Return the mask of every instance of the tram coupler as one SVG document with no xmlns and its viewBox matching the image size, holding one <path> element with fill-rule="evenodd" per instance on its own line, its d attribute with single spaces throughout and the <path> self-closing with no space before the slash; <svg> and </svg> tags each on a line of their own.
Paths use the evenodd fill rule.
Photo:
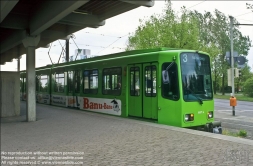
<svg viewBox="0 0 253 166">
<path fill-rule="evenodd" d="M 215 122 L 207 123 L 205 126 L 205 131 L 218 134 L 222 134 L 222 130 L 221 123 L 220 121 L 213 121 Z"/>
</svg>

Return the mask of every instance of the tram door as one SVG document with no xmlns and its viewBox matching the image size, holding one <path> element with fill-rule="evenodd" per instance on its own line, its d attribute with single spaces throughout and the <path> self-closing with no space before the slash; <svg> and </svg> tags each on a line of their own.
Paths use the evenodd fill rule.
<svg viewBox="0 0 253 166">
<path fill-rule="evenodd" d="M 76 71 L 78 70 L 74 71 L 68 71 L 68 83 L 67 81 L 68 86 L 68 90 L 67 105 L 69 107 L 79 107 L 80 105 L 79 100 L 78 102 L 78 98 L 80 91 L 80 71 Z"/>
<path fill-rule="evenodd" d="M 157 75 L 158 63 L 145 63 L 147 64 L 143 64 L 143 116 L 144 118 L 157 119 L 158 115 L 158 107 L 157 90 L 157 85 L 156 83 L 157 79 Z"/>
<path fill-rule="evenodd" d="M 157 87 L 156 83 L 157 75 L 157 67 L 158 69 L 157 63 L 145 63 L 143 64 L 137 64 L 129 65 L 128 68 L 129 87 L 128 98 L 128 114 L 131 116 L 142 117 L 152 119 L 157 119 Z"/>
<path fill-rule="evenodd" d="M 130 81 L 128 85 L 129 86 L 128 95 L 128 113 L 130 116 L 141 117 L 142 117 L 142 85 L 142 65 L 140 64 L 135 64 L 133 65 L 129 65 L 128 68 L 128 80 Z"/>
</svg>

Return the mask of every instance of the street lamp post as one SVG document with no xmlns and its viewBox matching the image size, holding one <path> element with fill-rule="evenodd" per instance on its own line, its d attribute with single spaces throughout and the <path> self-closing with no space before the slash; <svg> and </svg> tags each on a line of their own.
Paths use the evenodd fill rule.
<svg viewBox="0 0 253 166">
<path fill-rule="evenodd" d="M 235 97 L 234 94 L 235 96 L 234 91 L 234 63 L 233 48 L 233 17 L 231 16 L 229 16 L 230 20 L 230 32 L 231 48 L 231 56 L 230 54 L 231 58 L 231 77 L 232 91 L 231 96 L 232 98 Z M 232 106 L 232 113 L 234 117 L 235 115 L 235 106 Z"/>
</svg>

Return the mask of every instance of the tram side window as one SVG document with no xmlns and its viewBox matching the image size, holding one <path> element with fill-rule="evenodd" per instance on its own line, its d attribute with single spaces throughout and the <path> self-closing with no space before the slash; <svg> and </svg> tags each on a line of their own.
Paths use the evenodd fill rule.
<svg viewBox="0 0 253 166">
<path fill-rule="evenodd" d="M 133 96 L 139 96 L 140 94 L 140 68 L 138 67 L 131 67 L 130 70 L 131 75 L 130 82 L 130 95 Z"/>
<path fill-rule="evenodd" d="M 22 91 L 23 87 L 22 89 L 23 83 L 23 79 L 24 78 L 20 77 L 20 92 L 22 92 Z"/>
<path fill-rule="evenodd" d="M 87 90 L 91 89 L 89 87 L 89 70 L 85 70 L 84 73 L 83 79 L 84 87 L 84 94 L 86 92 L 87 94 Z"/>
<path fill-rule="evenodd" d="M 69 93 L 73 92 L 73 76 L 74 72 L 72 71 L 68 71 L 68 91 Z"/>
<path fill-rule="evenodd" d="M 55 74 L 55 78 L 54 91 L 57 92 L 62 92 L 60 93 L 64 92 L 64 84 L 65 86 L 64 77 L 64 73 L 60 73 L 58 74 L 59 73 Z"/>
<path fill-rule="evenodd" d="M 97 91 L 98 87 L 98 70 L 92 70 L 89 75 L 90 89 L 96 89 Z"/>
<path fill-rule="evenodd" d="M 169 78 L 169 82 L 168 83 L 164 83 L 162 80 L 162 95 L 165 99 L 166 98 L 173 100 L 178 100 L 179 98 L 179 91 L 178 78 L 178 74 L 177 65 L 176 63 L 172 64 L 168 69 L 168 66 L 172 63 L 163 63 L 162 67 L 162 71 L 167 69 Z"/>
<path fill-rule="evenodd" d="M 87 94 L 97 94 L 98 90 L 98 70 L 96 69 L 92 70 L 85 70 L 84 73 L 83 81 L 84 83 L 84 93 Z"/>
<path fill-rule="evenodd" d="M 76 93 L 80 93 L 80 71 L 68 71 L 68 91 L 69 93 L 73 92 L 73 88 L 75 92 Z"/>
<path fill-rule="evenodd" d="M 36 75 L 36 92 L 39 92 L 39 80 L 40 82 L 39 76 Z"/>
<path fill-rule="evenodd" d="M 107 68 L 103 70 L 103 76 L 102 93 L 105 95 L 120 95 L 121 93 L 121 87 L 122 69 L 120 67 L 116 67 L 114 68 Z"/>
<path fill-rule="evenodd" d="M 26 89 L 25 85 L 26 87 L 26 78 L 21 77 L 20 80 L 20 92 L 26 93 L 25 89 L 26 91 Z"/>
<path fill-rule="evenodd" d="M 36 79 L 36 91 L 39 92 L 47 92 L 48 90 L 48 76 L 46 75 L 40 75 L 42 76 L 37 76 Z"/>
<path fill-rule="evenodd" d="M 75 71 L 74 77 L 75 83 L 75 93 L 80 93 L 80 71 Z"/>
<path fill-rule="evenodd" d="M 24 91 L 22 92 L 26 93 L 26 78 L 24 78 L 23 81 L 23 85 Z"/>
<path fill-rule="evenodd" d="M 157 70 L 156 72 L 156 66 L 152 65 L 153 66 L 146 66 L 145 69 L 145 95 L 151 97 L 155 97 L 156 95 L 156 76 L 157 78 L 156 74 Z"/>
</svg>

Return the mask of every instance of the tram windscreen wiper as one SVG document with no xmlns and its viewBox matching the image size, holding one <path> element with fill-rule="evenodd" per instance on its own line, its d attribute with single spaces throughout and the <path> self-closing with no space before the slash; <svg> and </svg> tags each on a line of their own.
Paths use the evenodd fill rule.
<svg viewBox="0 0 253 166">
<path fill-rule="evenodd" d="M 193 96 L 198 99 L 200 104 L 202 105 L 203 103 L 203 99 L 195 95 L 195 93 L 189 88 L 186 89 L 189 90 L 191 92 L 192 96 Z"/>
</svg>

